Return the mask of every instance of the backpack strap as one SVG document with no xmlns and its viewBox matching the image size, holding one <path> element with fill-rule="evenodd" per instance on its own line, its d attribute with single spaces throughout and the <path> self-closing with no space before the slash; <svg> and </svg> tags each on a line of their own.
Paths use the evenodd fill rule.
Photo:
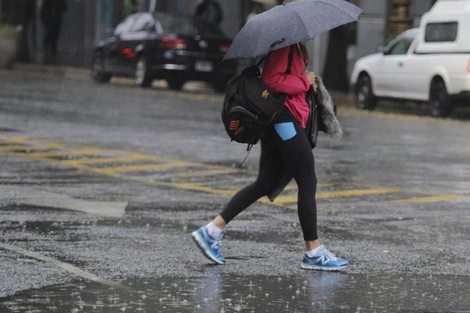
<svg viewBox="0 0 470 313">
<path fill-rule="evenodd" d="M 290 46 L 290 49 L 288 57 L 288 63 L 285 73 L 287 74 L 291 74 L 291 68 L 293 60 L 293 54 L 294 50 L 295 50 L 293 46 Z"/>
<path fill-rule="evenodd" d="M 288 60 L 288 64 L 285 72 L 286 74 L 290 74 L 291 72 L 291 68 L 293 60 L 294 47 L 292 46 L 291 46 L 289 51 Z M 251 149 L 254 144 L 249 144 L 248 143 L 246 152 L 247 151 L 246 155 L 238 167 L 241 168 L 246 160 L 247 160 L 248 156 L 251 151 Z M 263 56 L 263 57 L 256 65 L 259 69 L 261 64 L 266 60 L 269 54 L 269 53 Z M 274 119 L 277 113 L 274 113 L 272 120 Z M 263 134 L 260 136 L 262 137 L 267 130 L 265 130 Z"/>
</svg>

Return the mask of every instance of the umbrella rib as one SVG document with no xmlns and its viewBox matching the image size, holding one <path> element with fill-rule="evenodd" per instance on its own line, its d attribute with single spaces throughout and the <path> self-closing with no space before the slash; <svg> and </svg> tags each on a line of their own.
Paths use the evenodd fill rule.
<svg viewBox="0 0 470 313">
<path fill-rule="evenodd" d="M 323 0 L 318 0 L 316 1 L 321 2 L 330 6 L 336 9 L 339 9 L 340 10 L 347 15 L 351 16 L 351 14 L 350 14 L 342 8 L 337 6 L 332 5 L 332 4 L 327 1 Z"/>
<path fill-rule="evenodd" d="M 301 21 L 304 28 L 306 34 L 308 34 L 308 30 L 305 24 L 302 20 L 301 16 L 300 15 L 297 11 L 293 10 L 290 7 L 289 10 L 290 10 L 296 14 L 299 18 L 300 22 Z M 306 37 L 305 39 L 307 39 Z"/>
<path fill-rule="evenodd" d="M 314 39 L 321 34 L 329 31 L 338 26 L 346 24 L 358 19 L 358 17 L 364 10 L 344 0 L 300 0 L 283 5 L 278 6 L 257 15 L 238 32 L 232 43 L 231 47 L 224 57 L 224 59 L 246 57 L 255 57 L 286 46 L 305 41 Z M 283 23 L 279 23 L 279 19 L 284 19 Z M 286 19 L 287 15 L 291 18 Z"/>
</svg>

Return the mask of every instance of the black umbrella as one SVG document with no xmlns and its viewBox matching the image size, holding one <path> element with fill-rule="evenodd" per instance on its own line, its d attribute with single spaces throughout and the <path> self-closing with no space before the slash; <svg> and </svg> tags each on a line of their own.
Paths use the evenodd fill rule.
<svg viewBox="0 0 470 313">
<path fill-rule="evenodd" d="M 259 56 L 264 55 L 271 50 L 275 50 L 295 43 L 313 39 L 321 34 L 341 25 L 356 21 L 363 10 L 360 8 L 344 0 L 299 0 L 289 3 L 276 6 L 269 10 L 254 16 L 238 33 L 235 37 L 229 50 L 223 59 L 244 58 L 255 58 Z"/>
</svg>

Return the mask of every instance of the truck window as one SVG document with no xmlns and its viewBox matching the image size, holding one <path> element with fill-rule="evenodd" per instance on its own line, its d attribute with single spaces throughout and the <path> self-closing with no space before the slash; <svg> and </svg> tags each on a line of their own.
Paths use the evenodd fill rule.
<svg viewBox="0 0 470 313">
<path fill-rule="evenodd" d="M 425 42 L 451 42 L 456 40 L 457 36 L 458 22 L 440 22 L 438 23 L 430 23 L 426 25 L 425 32 Z"/>
</svg>

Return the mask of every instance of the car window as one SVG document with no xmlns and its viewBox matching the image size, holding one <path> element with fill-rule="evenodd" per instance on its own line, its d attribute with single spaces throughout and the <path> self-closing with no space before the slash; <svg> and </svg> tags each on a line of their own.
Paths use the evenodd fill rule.
<svg viewBox="0 0 470 313">
<path fill-rule="evenodd" d="M 425 42 L 451 42 L 456 40 L 457 36 L 458 22 L 442 22 L 440 23 L 430 23 L 426 25 L 425 32 Z"/>
<path fill-rule="evenodd" d="M 153 17 L 149 14 L 138 14 L 135 21 L 132 25 L 130 31 L 133 32 L 139 32 L 155 30 L 155 22 Z"/>
<path fill-rule="evenodd" d="M 128 17 L 122 22 L 117 26 L 114 32 L 115 35 L 119 35 L 130 31 L 132 24 L 134 23 L 135 17 L 136 16 L 132 15 Z"/>
<path fill-rule="evenodd" d="M 391 55 L 402 55 L 406 54 L 416 35 L 417 34 L 410 34 L 405 36 L 400 39 L 388 49 L 388 54 Z"/>
<path fill-rule="evenodd" d="M 204 21 L 198 18 L 191 17 L 175 16 L 171 16 L 162 14 L 156 16 L 160 24 L 161 28 L 164 32 L 171 33 L 187 35 L 192 36 L 197 34 L 202 35 L 206 37 L 224 37 L 224 33 L 219 29 L 217 25 L 211 24 Z"/>
</svg>

